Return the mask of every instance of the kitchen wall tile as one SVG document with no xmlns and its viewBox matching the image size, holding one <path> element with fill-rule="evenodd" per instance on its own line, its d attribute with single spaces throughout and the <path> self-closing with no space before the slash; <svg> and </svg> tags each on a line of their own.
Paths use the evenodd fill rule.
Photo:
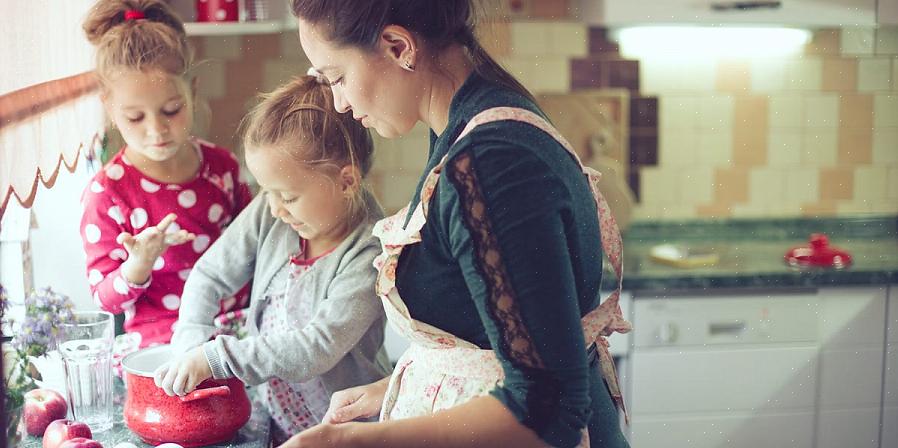
<svg viewBox="0 0 898 448">
<path fill-rule="evenodd" d="M 786 189 L 785 170 L 774 168 L 758 167 L 749 170 L 749 204 L 768 204 L 778 198 L 782 198 Z"/>
<path fill-rule="evenodd" d="M 878 128 L 887 128 L 898 127 L 898 94 L 878 94 L 873 97 L 873 127 Z"/>
<path fill-rule="evenodd" d="M 876 36 L 875 53 L 878 55 L 894 55 L 898 54 L 898 27 L 879 27 L 876 31 Z"/>
<path fill-rule="evenodd" d="M 822 201 L 851 200 L 853 196 L 854 178 L 854 170 L 850 168 L 834 167 L 820 169 L 819 174 L 819 185 L 820 197 Z"/>
<path fill-rule="evenodd" d="M 571 68 L 568 59 L 562 56 L 546 55 L 533 58 L 533 62 L 529 69 L 529 79 L 533 93 L 565 93 L 571 91 Z"/>
<path fill-rule="evenodd" d="M 892 200 L 898 205 L 898 164 L 892 164 L 888 167 L 887 178 L 887 199 Z"/>
<path fill-rule="evenodd" d="M 732 216 L 733 212 L 732 206 L 728 204 L 712 203 L 714 204 L 701 205 L 696 208 L 697 215 L 700 217 L 709 218 L 724 218 Z"/>
<path fill-rule="evenodd" d="M 635 221 L 640 220 L 654 220 L 661 215 L 660 206 L 654 204 L 636 203 L 633 207 L 631 213 L 631 220 Z"/>
<path fill-rule="evenodd" d="M 735 218 L 757 218 L 769 216 L 768 207 L 763 203 L 748 203 L 746 204 L 736 204 L 732 205 L 732 216 Z"/>
<path fill-rule="evenodd" d="M 630 127 L 658 127 L 658 97 L 645 97 L 635 96 L 630 98 Z"/>
<path fill-rule="evenodd" d="M 300 58 L 298 59 L 308 60 L 301 46 L 298 36 L 298 31 L 293 31 L 284 32 L 279 34 L 280 40 L 281 57 L 295 59 Z M 309 63 L 310 67 L 311 63 Z"/>
<path fill-rule="evenodd" d="M 512 22 L 510 26 L 511 36 L 511 43 L 512 53 L 516 55 L 542 55 L 551 54 L 552 50 L 549 37 L 549 24 L 545 22 Z"/>
<path fill-rule="evenodd" d="M 589 54 L 589 43 L 586 24 L 576 22 L 557 22 L 550 24 L 551 54 L 558 56 L 577 57 L 582 57 Z"/>
<path fill-rule="evenodd" d="M 863 166 L 857 167 L 854 176 L 854 181 L 853 200 L 865 200 L 871 203 L 875 201 L 884 201 L 887 196 L 887 176 L 888 170 L 886 166 L 879 165 L 875 166 Z"/>
<path fill-rule="evenodd" d="M 197 92 L 199 96 L 208 100 L 222 97 L 227 94 L 226 83 L 226 65 L 224 61 L 220 59 L 208 59 L 198 66 L 197 83 Z"/>
<path fill-rule="evenodd" d="M 413 195 L 419 179 L 419 174 L 408 174 L 384 173 L 381 181 L 379 187 L 384 194 L 380 199 L 384 208 L 393 213 L 406 205 Z"/>
<path fill-rule="evenodd" d="M 801 163 L 802 130 L 798 129 L 771 129 L 768 135 L 768 141 L 767 145 L 768 149 L 767 159 L 770 166 L 775 167 L 798 167 Z"/>
<path fill-rule="evenodd" d="M 664 168 L 681 167 L 689 167 L 698 165 L 703 166 L 710 166 L 698 160 L 698 134 L 692 130 L 685 131 L 678 128 L 661 128 L 659 138 L 659 165 Z"/>
<path fill-rule="evenodd" d="M 732 132 L 712 130 L 698 132 L 697 162 L 702 165 L 706 166 L 719 167 L 726 166 L 732 163 L 733 157 L 733 139 Z"/>
<path fill-rule="evenodd" d="M 784 196 L 786 202 L 798 204 L 814 203 L 818 201 L 820 196 L 819 191 L 819 170 L 812 168 L 799 167 L 801 168 L 793 168 L 783 172 L 785 184 Z"/>
<path fill-rule="evenodd" d="M 837 214 L 838 210 L 835 201 L 827 201 L 825 202 L 821 202 L 805 204 L 801 206 L 801 212 L 802 216 L 811 217 L 833 216 Z"/>
<path fill-rule="evenodd" d="M 836 165 L 838 158 L 838 133 L 837 129 L 816 128 L 814 129 L 803 129 L 802 152 L 801 161 L 802 165 L 822 167 L 831 167 Z"/>
<path fill-rule="evenodd" d="M 641 128 L 639 129 L 631 129 L 629 140 L 630 166 L 653 166 L 658 165 L 658 136 L 656 128 Z"/>
<path fill-rule="evenodd" d="M 511 56 L 502 59 L 500 62 L 504 68 L 517 78 L 526 88 L 532 89 L 534 85 L 533 75 L 538 66 L 539 56 Z"/>
<path fill-rule="evenodd" d="M 242 46 L 243 42 L 242 36 L 207 36 L 202 38 L 203 48 L 203 57 L 209 59 L 234 60 L 238 59 L 242 56 L 243 52 Z"/>
<path fill-rule="evenodd" d="M 678 186 L 677 172 L 672 170 L 663 169 L 655 167 L 644 167 L 640 169 L 641 184 L 640 189 L 640 202 L 651 205 L 660 206 L 668 205 L 677 203 L 678 197 Z"/>
<path fill-rule="evenodd" d="M 531 17 L 542 19 L 564 19 L 570 17 L 570 4 L 571 0 L 559 0 L 543 1 L 535 0 L 530 2 L 530 13 Z"/>
<path fill-rule="evenodd" d="M 606 28 L 592 26 L 588 28 L 588 53 L 591 54 L 610 53 L 615 54 L 619 54 L 619 45 L 615 42 L 611 41 L 608 37 Z"/>
<path fill-rule="evenodd" d="M 689 92 L 696 92 L 709 93 L 714 92 L 716 76 L 716 61 L 709 59 L 691 61 L 687 65 L 677 58 L 668 57 L 655 59 L 643 59 L 639 61 L 639 66 L 641 94 L 646 95 L 658 95 L 670 93 L 678 94 Z"/>
<path fill-rule="evenodd" d="M 875 201 L 870 204 L 872 214 L 880 215 L 885 214 L 898 214 L 898 201 L 891 199 L 887 199 L 884 201 Z"/>
<path fill-rule="evenodd" d="M 680 186 L 680 197 L 678 202 L 685 205 L 689 205 L 690 215 L 695 215 L 694 205 L 705 204 L 712 202 L 713 196 L 714 171 L 711 167 L 697 166 L 683 169 L 678 171 L 679 175 L 678 182 Z"/>
<path fill-rule="evenodd" d="M 871 128 L 843 128 L 839 129 L 838 138 L 838 154 L 837 159 L 839 164 L 857 165 L 870 164 L 872 161 L 872 146 L 873 132 Z"/>
<path fill-rule="evenodd" d="M 881 129 L 874 129 L 873 134 L 873 139 L 872 158 L 874 164 L 889 164 L 898 162 L 898 128 L 883 128 Z"/>
<path fill-rule="evenodd" d="M 626 176 L 627 180 L 627 184 L 632 191 L 637 202 L 641 201 L 641 169 L 632 167 L 629 171 Z"/>
<path fill-rule="evenodd" d="M 659 125 L 666 129 L 692 129 L 698 127 L 699 102 L 698 98 L 690 96 L 677 96 L 669 95 L 664 97 L 664 100 L 659 102 Z"/>
<path fill-rule="evenodd" d="M 823 66 L 822 59 L 818 57 L 807 57 L 803 59 L 787 61 L 785 65 L 785 88 L 789 90 L 806 91 L 819 91 L 822 86 L 822 76 Z"/>
<path fill-rule="evenodd" d="M 570 61 L 571 84 L 571 90 L 599 88 L 602 83 L 603 74 L 599 58 L 577 58 Z"/>
<path fill-rule="evenodd" d="M 697 121 L 699 129 L 724 131 L 733 128 L 734 106 L 734 97 L 727 95 L 716 95 L 712 96 L 706 96 L 698 98 Z"/>
<path fill-rule="evenodd" d="M 257 34 L 255 35 L 246 35 L 242 36 L 243 53 L 257 60 L 268 60 L 280 58 L 283 55 L 281 49 L 283 44 L 281 34 Z M 246 61 L 243 58 L 241 62 Z"/>
<path fill-rule="evenodd" d="M 892 71 L 893 75 L 892 80 L 892 90 L 894 91 L 898 91 L 898 57 L 892 59 Z"/>
<path fill-rule="evenodd" d="M 810 127 L 816 127 L 833 128 L 838 126 L 839 110 L 839 97 L 834 94 L 820 94 L 816 95 L 809 95 L 804 98 L 804 108 L 805 126 Z"/>
<path fill-rule="evenodd" d="M 802 96 L 793 94 L 774 94 L 769 97 L 769 109 L 768 122 L 770 129 L 785 127 L 798 127 L 803 125 L 804 121 L 804 102 Z"/>
<path fill-rule="evenodd" d="M 886 58 L 864 58 L 859 59 L 858 80 L 858 91 L 863 92 L 873 92 L 877 91 L 890 90 L 891 86 L 891 61 Z"/>
<path fill-rule="evenodd" d="M 841 33 L 839 29 L 820 29 L 813 31 L 811 42 L 806 45 L 805 54 L 814 55 L 837 55 L 840 53 Z"/>
<path fill-rule="evenodd" d="M 600 87 L 620 88 L 624 88 L 629 90 L 634 93 L 638 93 L 640 89 L 639 61 L 635 60 L 619 59 L 612 59 L 607 62 L 608 67 L 607 72 L 607 82 Z"/>
<path fill-rule="evenodd" d="M 660 215 L 662 219 L 671 220 L 681 220 L 695 217 L 694 207 L 690 205 L 678 204 L 668 204 L 660 207 Z"/>
<path fill-rule="evenodd" d="M 749 198 L 749 169 L 738 167 L 725 167 L 723 168 L 717 168 L 714 173 L 715 179 L 714 203 L 719 204 L 725 204 L 729 205 L 748 202 Z"/>
<path fill-rule="evenodd" d="M 762 58 L 755 59 L 750 62 L 751 71 L 750 75 L 752 91 L 758 93 L 771 93 L 783 91 L 786 87 L 786 60 L 774 58 Z"/>
<path fill-rule="evenodd" d="M 767 161 L 768 109 L 768 100 L 766 96 L 742 96 L 735 99 L 734 108 L 733 149 L 733 162 L 737 165 L 743 166 L 747 165 L 752 166 L 765 165 Z"/>
<path fill-rule="evenodd" d="M 872 204 L 864 201 L 847 201 L 843 202 L 837 202 L 837 213 L 843 215 L 851 215 L 870 214 L 872 211 Z"/>
<path fill-rule="evenodd" d="M 729 92 L 737 94 L 742 94 L 746 93 L 750 90 L 752 85 L 751 78 L 751 62 L 743 60 L 723 60 L 718 62 L 717 67 L 715 90 L 722 92 Z"/>
<path fill-rule="evenodd" d="M 836 92 L 852 92 L 857 90 L 857 78 L 858 64 L 857 59 L 841 58 L 825 58 L 823 61 L 822 90 Z"/>
<path fill-rule="evenodd" d="M 842 55 L 871 55 L 874 53 L 875 39 L 875 32 L 873 27 L 846 27 L 841 30 L 840 39 L 840 44 Z"/>
<path fill-rule="evenodd" d="M 293 77 L 306 74 L 311 64 L 304 60 L 283 58 L 264 62 L 263 69 L 263 82 L 261 89 L 266 92 L 271 91 Z"/>
<path fill-rule="evenodd" d="M 478 25 L 477 32 L 479 41 L 486 51 L 495 58 L 501 58 L 511 54 L 511 24 L 503 21 L 493 21 Z"/>
<path fill-rule="evenodd" d="M 842 128 L 857 128 L 872 129 L 874 125 L 874 98 L 872 95 L 858 94 L 844 94 L 839 97 L 839 126 Z M 898 101 L 894 102 L 895 112 L 898 112 Z"/>
</svg>

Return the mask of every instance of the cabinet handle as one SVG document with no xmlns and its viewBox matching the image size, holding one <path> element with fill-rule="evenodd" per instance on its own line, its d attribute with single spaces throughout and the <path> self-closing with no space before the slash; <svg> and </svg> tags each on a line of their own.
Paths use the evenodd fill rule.
<svg viewBox="0 0 898 448">
<path fill-rule="evenodd" d="M 709 332 L 712 336 L 732 334 L 733 335 L 739 335 L 745 331 L 746 325 L 744 321 L 735 321 L 733 322 L 713 322 L 709 324 Z"/>
</svg>

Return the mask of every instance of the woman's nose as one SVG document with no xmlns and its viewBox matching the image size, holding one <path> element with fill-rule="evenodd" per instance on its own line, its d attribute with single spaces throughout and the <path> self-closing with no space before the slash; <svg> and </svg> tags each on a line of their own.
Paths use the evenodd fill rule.
<svg viewBox="0 0 898 448">
<path fill-rule="evenodd" d="M 345 97 L 342 93 L 340 88 L 332 88 L 335 110 L 339 113 L 344 113 L 350 110 L 351 107 Z"/>
</svg>

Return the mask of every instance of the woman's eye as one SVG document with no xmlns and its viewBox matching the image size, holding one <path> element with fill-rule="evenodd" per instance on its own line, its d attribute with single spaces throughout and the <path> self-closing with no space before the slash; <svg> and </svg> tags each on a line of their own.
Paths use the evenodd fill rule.
<svg viewBox="0 0 898 448">
<path fill-rule="evenodd" d="M 299 197 L 294 197 L 290 198 L 282 197 L 281 200 L 283 204 L 289 204 L 295 202 L 298 198 Z"/>
<path fill-rule="evenodd" d="M 334 81 L 329 83 L 329 86 L 332 87 L 339 85 L 342 85 L 344 79 L 342 76 L 340 77 Z"/>
</svg>

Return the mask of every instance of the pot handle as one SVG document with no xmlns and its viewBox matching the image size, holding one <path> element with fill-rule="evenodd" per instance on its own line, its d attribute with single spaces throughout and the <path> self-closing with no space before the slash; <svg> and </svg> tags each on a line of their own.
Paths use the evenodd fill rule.
<svg viewBox="0 0 898 448">
<path fill-rule="evenodd" d="M 226 385 L 222 385 L 222 386 L 200 389 L 194 391 L 184 396 L 179 397 L 182 402 L 188 402 L 213 397 L 230 395 L 231 389 Z"/>
</svg>

